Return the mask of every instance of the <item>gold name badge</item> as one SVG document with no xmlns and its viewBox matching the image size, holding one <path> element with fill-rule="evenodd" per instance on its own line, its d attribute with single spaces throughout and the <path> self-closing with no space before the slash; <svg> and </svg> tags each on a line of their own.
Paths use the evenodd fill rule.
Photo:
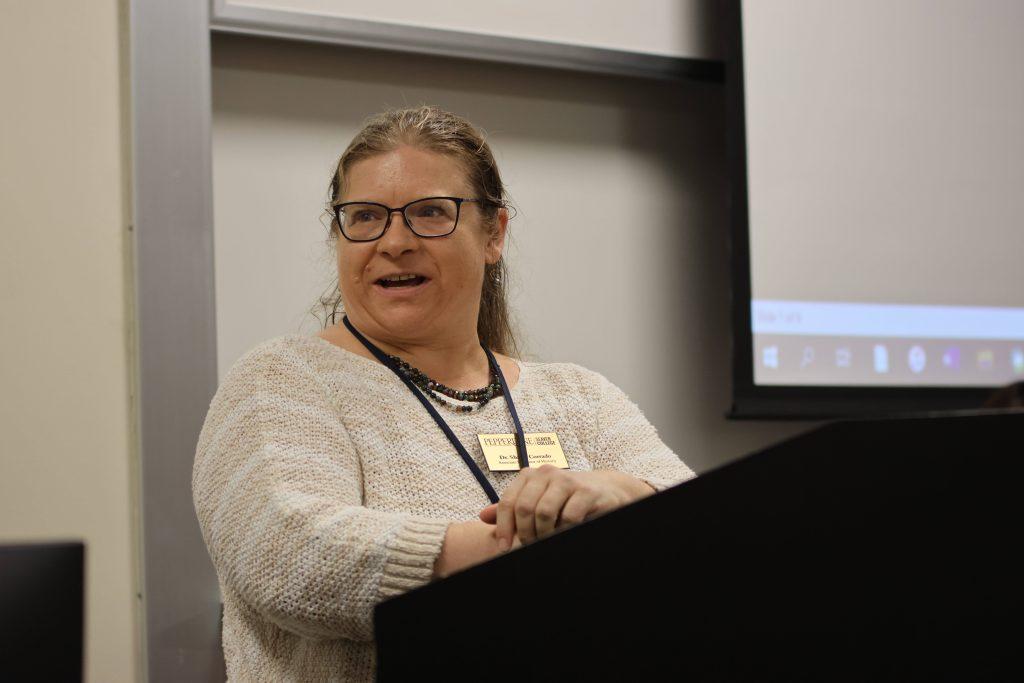
<svg viewBox="0 0 1024 683">
<path fill-rule="evenodd" d="M 514 434 L 477 434 L 490 471 L 514 471 L 520 469 L 518 461 L 515 438 Z M 528 460 L 531 468 L 547 464 L 564 469 L 569 467 L 556 433 L 525 433 Z"/>
</svg>

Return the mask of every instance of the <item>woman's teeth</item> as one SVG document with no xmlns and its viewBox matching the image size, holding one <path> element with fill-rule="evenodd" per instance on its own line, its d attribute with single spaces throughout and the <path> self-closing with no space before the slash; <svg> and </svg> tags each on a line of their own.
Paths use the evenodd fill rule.
<svg viewBox="0 0 1024 683">
<path fill-rule="evenodd" d="M 378 281 L 383 287 L 395 287 L 414 286 L 422 283 L 426 278 L 413 274 L 403 274 L 401 275 L 389 276 Z"/>
</svg>

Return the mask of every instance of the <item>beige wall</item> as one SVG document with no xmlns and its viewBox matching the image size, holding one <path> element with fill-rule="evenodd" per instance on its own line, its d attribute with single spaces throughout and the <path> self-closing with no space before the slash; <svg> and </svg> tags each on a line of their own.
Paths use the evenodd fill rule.
<svg viewBox="0 0 1024 683">
<path fill-rule="evenodd" d="M 0 355 L 0 543 L 80 538 L 86 545 L 86 678 L 90 681 L 135 681 L 137 642 L 134 613 L 133 483 L 132 412 L 130 406 L 130 282 L 127 165 L 125 3 L 89 1 L 5 2 L 0 9 L 0 83 L 5 84 L 0 117 L 0 301 L 4 316 Z"/>
</svg>

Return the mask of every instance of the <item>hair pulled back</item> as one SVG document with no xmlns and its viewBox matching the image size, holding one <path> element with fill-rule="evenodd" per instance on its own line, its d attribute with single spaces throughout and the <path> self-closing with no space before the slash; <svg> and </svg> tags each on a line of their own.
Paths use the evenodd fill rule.
<svg viewBox="0 0 1024 683">
<path fill-rule="evenodd" d="M 497 212 L 507 205 L 505 189 L 493 155 L 482 133 L 467 120 L 455 114 L 433 106 L 422 106 L 413 108 L 384 111 L 368 119 L 338 160 L 330 183 L 328 211 L 331 215 L 330 240 L 339 240 L 340 230 L 332 209 L 344 192 L 347 173 L 355 163 L 406 145 L 447 155 L 458 161 L 465 170 L 484 217 L 484 228 L 492 232 L 497 229 Z M 477 327 L 480 340 L 487 348 L 509 355 L 519 355 L 507 303 L 506 272 L 503 258 L 496 263 L 485 265 Z M 325 323 L 335 323 L 342 305 L 340 289 L 336 288 L 328 295 L 320 299 L 327 312 Z"/>
</svg>

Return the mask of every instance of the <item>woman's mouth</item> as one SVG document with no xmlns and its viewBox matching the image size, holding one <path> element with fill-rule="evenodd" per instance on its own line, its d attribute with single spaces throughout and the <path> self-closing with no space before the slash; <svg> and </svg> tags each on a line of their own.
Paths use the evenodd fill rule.
<svg viewBox="0 0 1024 683">
<path fill-rule="evenodd" d="M 397 274 L 384 277 L 377 280 L 376 284 L 387 289 L 410 288 L 424 284 L 429 279 L 421 275 L 411 274 Z"/>
</svg>

